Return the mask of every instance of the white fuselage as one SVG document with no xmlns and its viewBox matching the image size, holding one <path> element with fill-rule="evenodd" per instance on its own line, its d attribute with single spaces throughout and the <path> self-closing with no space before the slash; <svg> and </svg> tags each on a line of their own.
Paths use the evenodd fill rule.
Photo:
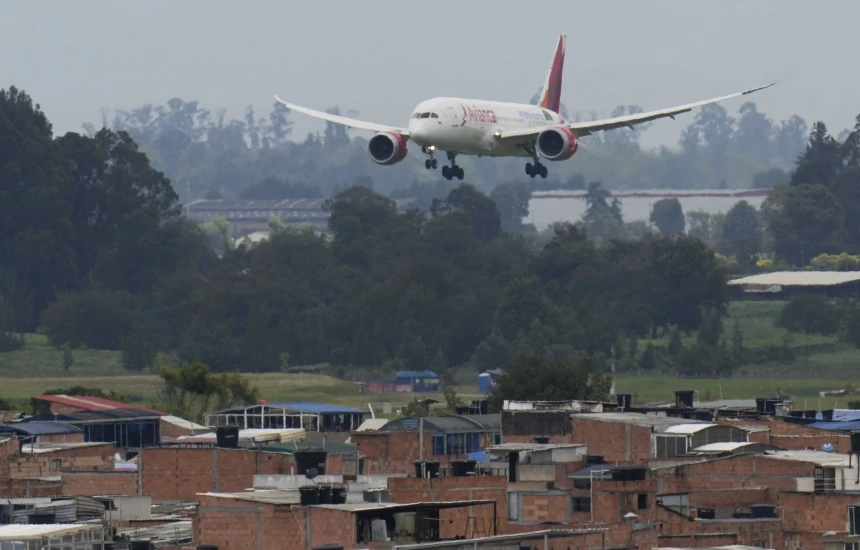
<svg viewBox="0 0 860 550">
<path fill-rule="evenodd" d="M 516 156 L 527 157 L 531 155 L 513 143 L 506 144 L 494 138 L 495 131 L 547 127 L 566 123 L 559 114 L 534 105 L 456 98 L 434 98 L 422 102 L 415 107 L 409 122 L 409 138 L 419 145 L 458 154 L 485 156 Z"/>
</svg>

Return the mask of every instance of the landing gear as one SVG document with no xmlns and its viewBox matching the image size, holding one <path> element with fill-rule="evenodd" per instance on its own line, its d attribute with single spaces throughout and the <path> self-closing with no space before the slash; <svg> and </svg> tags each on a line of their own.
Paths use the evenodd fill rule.
<svg viewBox="0 0 860 550">
<path fill-rule="evenodd" d="M 525 167 L 525 171 L 527 175 L 533 178 L 539 175 L 543 178 L 547 178 L 548 172 L 546 166 L 537 161 L 536 161 L 534 165 L 527 163 Z"/>
<path fill-rule="evenodd" d="M 451 167 L 443 166 L 442 170 L 442 174 L 446 179 L 451 180 L 456 177 L 457 179 L 462 180 L 464 179 L 464 170 L 455 163 L 456 153 L 447 152 L 447 156 L 449 161 L 451 161 Z"/>
<path fill-rule="evenodd" d="M 546 178 L 548 174 L 547 168 L 540 162 L 534 148 L 535 147 L 521 146 L 523 150 L 527 152 L 531 156 L 535 164 L 529 163 L 526 164 L 525 169 L 526 175 L 527 175 L 533 178 L 539 175 L 543 178 Z"/>
<path fill-rule="evenodd" d="M 438 160 L 434 158 L 435 146 L 428 147 L 422 147 L 422 152 L 429 155 L 431 157 L 425 160 L 425 169 L 436 169 L 438 166 Z"/>
</svg>

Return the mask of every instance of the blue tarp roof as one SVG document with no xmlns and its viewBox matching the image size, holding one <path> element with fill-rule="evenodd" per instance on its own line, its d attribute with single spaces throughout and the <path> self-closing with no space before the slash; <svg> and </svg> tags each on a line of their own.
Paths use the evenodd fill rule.
<svg viewBox="0 0 860 550">
<path fill-rule="evenodd" d="M 808 424 L 808 427 L 828 430 L 837 431 L 853 431 L 860 430 L 860 420 L 855 421 L 841 422 L 816 422 Z"/>
<path fill-rule="evenodd" d="M 82 431 L 81 428 L 66 423 L 46 421 L 32 421 L 30 422 L 18 422 L 11 424 L 0 426 L 0 433 L 15 433 L 25 435 L 49 435 L 78 433 Z"/>
<path fill-rule="evenodd" d="M 288 403 L 269 403 L 268 406 L 293 410 L 304 412 L 308 412 L 320 414 L 368 414 L 370 413 L 353 408 L 316 402 L 290 402 Z"/>
<path fill-rule="evenodd" d="M 833 421 L 856 421 L 860 420 L 860 410 L 846 409 L 835 409 L 833 415 Z"/>
<path fill-rule="evenodd" d="M 396 374 L 396 378 L 416 378 L 431 377 L 435 378 L 439 376 L 435 372 L 428 370 L 421 371 L 401 371 Z"/>
<path fill-rule="evenodd" d="M 488 453 L 487 451 L 478 451 L 476 452 L 467 453 L 468 458 L 474 460 L 480 464 L 484 463 L 487 459 Z"/>
</svg>

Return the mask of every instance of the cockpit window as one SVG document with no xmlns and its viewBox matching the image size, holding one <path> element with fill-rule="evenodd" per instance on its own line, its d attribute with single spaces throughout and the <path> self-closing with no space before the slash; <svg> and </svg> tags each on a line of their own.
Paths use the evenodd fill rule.
<svg viewBox="0 0 860 550">
<path fill-rule="evenodd" d="M 430 117 L 430 113 L 428 112 L 426 112 L 421 114 L 421 118 L 428 118 Z"/>
<path fill-rule="evenodd" d="M 435 113 L 431 113 L 431 118 L 439 118 L 438 114 L 434 112 Z"/>
<path fill-rule="evenodd" d="M 414 113 L 412 118 L 415 119 L 417 119 L 421 117 L 421 113 Z"/>
</svg>

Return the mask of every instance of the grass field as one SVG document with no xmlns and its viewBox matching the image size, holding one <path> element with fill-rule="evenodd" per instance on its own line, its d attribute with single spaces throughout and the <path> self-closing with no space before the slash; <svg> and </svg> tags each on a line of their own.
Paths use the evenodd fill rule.
<svg viewBox="0 0 860 550">
<path fill-rule="evenodd" d="M 732 302 L 729 308 L 729 316 L 724 323 L 726 335 L 730 337 L 735 320 L 740 324 L 746 346 L 751 349 L 783 345 L 786 340 L 798 358 L 794 363 L 743 367 L 742 378 L 714 380 L 647 376 L 620 376 L 617 382 L 617 392 L 637 394 L 639 403 L 674 400 L 674 389 L 688 388 L 699 392 L 697 398 L 703 400 L 725 398 L 750 398 L 773 394 L 779 390 L 808 401 L 810 408 L 818 406 L 819 391 L 838 389 L 853 378 L 853 367 L 860 366 L 860 350 L 841 343 L 834 337 L 794 334 L 775 327 L 774 323 L 783 304 L 775 302 Z M 74 386 L 96 387 L 121 394 L 131 403 L 152 404 L 157 401 L 159 380 L 156 376 L 125 372 L 118 352 L 98 350 L 74 350 L 74 364 L 68 372 L 62 368 L 63 351 L 50 346 L 43 335 L 27 335 L 25 350 L 0 354 L 0 398 L 17 403 L 26 403 L 30 397 L 50 389 Z M 389 402 L 396 406 L 406 402 L 416 395 L 360 393 L 357 384 L 319 375 L 292 375 L 269 373 L 248 375 L 267 401 L 320 401 L 366 408 L 367 404 Z M 457 391 L 465 397 L 477 392 L 476 372 L 473 379 L 469 373 L 460 377 Z M 822 400 L 822 407 L 843 406 L 855 396 L 836 400 Z M 696 336 L 689 336 L 684 343 L 690 343 Z"/>
</svg>

